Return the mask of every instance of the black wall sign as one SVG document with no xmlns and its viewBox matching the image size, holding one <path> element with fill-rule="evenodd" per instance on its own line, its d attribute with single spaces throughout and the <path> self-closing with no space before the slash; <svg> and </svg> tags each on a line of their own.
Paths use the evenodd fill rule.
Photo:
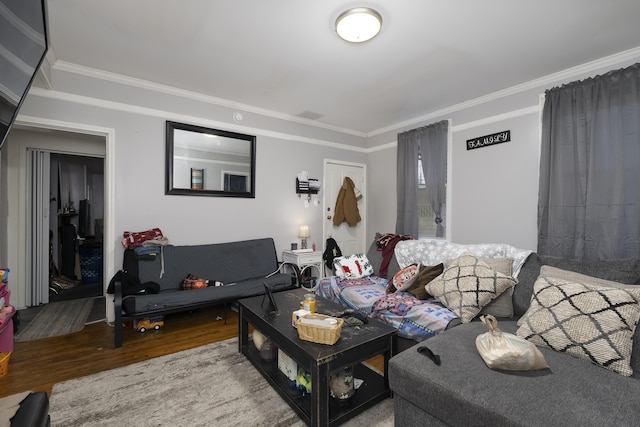
<svg viewBox="0 0 640 427">
<path fill-rule="evenodd" d="M 493 134 L 471 139 L 466 141 L 467 146 L 467 150 L 475 149 L 493 145 L 510 141 L 510 129 L 505 131 L 499 132 Z"/>
</svg>

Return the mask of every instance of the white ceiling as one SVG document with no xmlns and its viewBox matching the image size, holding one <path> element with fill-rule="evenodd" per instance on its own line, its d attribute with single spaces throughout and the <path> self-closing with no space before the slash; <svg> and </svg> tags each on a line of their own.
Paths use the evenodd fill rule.
<svg viewBox="0 0 640 427">
<path fill-rule="evenodd" d="M 48 0 L 50 48 L 57 60 L 145 80 L 288 115 L 315 119 L 326 124 L 363 133 L 373 132 L 466 101 L 640 46 L 640 0 L 363 0 L 358 2 L 333 0 Z M 352 6 L 369 6 L 379 11 L 383 18 L 382 32 L 375 39 L 362 44 L 351 44 L 338 38 L 334 30 L 335 17 Z"/>
</svg>

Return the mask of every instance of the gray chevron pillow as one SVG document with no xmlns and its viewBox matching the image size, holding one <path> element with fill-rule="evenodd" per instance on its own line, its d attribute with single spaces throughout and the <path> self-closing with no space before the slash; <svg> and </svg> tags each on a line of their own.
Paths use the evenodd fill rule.
<svg viewBox="0 0 640 427">
<path fill-rule="evenodd" d="M 520 327 L 515 333 L 539 346 L 547 347 L 585 360 L 625 376 L 631 376 L 633 372 L 630 364 L 634 333 L 640 316 L 640 289 L 607 287 L 594 284 L 550 276 L 541 275 L 535 282 L 530 306 L 519 322 Z"/>
</svg>

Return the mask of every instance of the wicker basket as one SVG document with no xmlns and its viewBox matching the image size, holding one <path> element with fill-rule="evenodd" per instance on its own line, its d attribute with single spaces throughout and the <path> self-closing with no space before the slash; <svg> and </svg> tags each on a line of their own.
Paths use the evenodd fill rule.
<svg viewBox="0 0 640 427">
<path fill-rule="evenodd" d="M 297 324 L 298 335 L 300 339 L 317 343 L 333 345 L 337 342 L 340 337 L 342 326 L 345 321 L 341 318 L 333 318 L 338 321 L 336 324 L 328 327 L 310 324 L 306 324 L 300 321 Z M 333 317 L 314 313 L 304 316 L 304 318 L 311 317 L 319 320 Z"/>
<path fill-rule="evenodd" d="M 9 373 L 8 372 L 8 366 L 11 354 L 11 352 L 0 352 L 0 377 L 4 376 Z"/>
</svg>

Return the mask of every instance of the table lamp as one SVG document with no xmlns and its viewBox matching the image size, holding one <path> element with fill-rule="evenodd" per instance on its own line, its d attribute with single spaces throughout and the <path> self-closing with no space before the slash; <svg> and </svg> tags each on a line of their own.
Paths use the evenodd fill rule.
<svg viewBox="0 0 640 427">
<path fill-rule="evenodd" d="M 299 228 L 299 232 L 298 237 L 302 238 L 301 239 L 301 249 L 307 249 L 307 238 L 310 237 L 310 233 L 308 225 L 301 225 Z"/>
</svg>

